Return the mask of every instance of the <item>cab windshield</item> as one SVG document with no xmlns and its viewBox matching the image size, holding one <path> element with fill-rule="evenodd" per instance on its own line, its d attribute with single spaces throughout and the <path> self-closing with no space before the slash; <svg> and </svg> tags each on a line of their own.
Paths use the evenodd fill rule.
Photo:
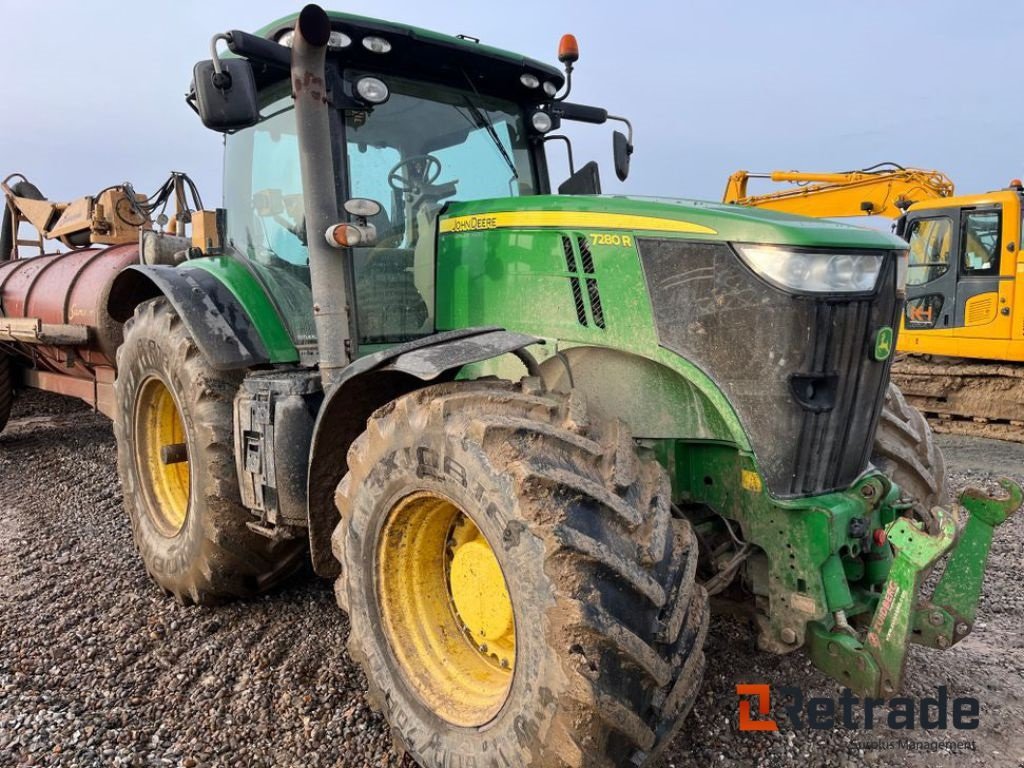
<svg viewBox="0 0 1024 768">
<path fill-rule="evenodd" d="M 520 105 L 477 93 L 470 85 L 464 90 L 390 77 L 385 79 L 391 98 L 371 109 L 344 112 L 336 147 L 343 144 L 348 188 L 344 198 L 369 198 L 381 204 L 381 213 L 370 220 L 378 232 L 375 246 L 353 249 L 353 270 L 360 345 L 392 344 L 434 332 L 434 247 L 437 217 L 445 202 L 536 194 L 536 178 Z M 228 245 L 247 259 L 268 286 L 298 345 L 315 343 L 298 146 L 291 97 L 280 92 L 267 100 L 261 123 L 228 136 L 225 166 L 225 199 Z M 345 73 L 351 82 L 364 74 Z"/>
<path fill-rule="evenodd" d="M 392 78 L 386 81 L 391 93 L 387 102 L 368 111 L 350 111 L 345 114 L 345 137 L 350 197 L 369 198 L 381 204 L 382 212 L 372 221 L 378 233 L 375 247 L 354 249 L 354 267 L 360 335 L 362 343 L 389 343 L 433 332 L 434 250 L 437 216 L 444 203 L 454 199 L 467 200 L 534 194 L 534 176 L 520 108 L 513 103 L 484 97 L 476 93 Z M 361 73 L 350 73 L 357 80 Z"/>
</svg>

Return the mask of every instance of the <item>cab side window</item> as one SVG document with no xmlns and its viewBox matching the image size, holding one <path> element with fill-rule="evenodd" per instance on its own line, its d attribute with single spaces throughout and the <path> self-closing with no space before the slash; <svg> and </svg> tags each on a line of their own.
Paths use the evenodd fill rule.
<svg viewBox="0 0 1024 768">
<path fill-rule="evenodd" d="M 910 225 L 909 240 L 909 260 L 908 285 L 918 285 L 930 282 L 940 277 L 948 271 L 951 259 L 953 224 L 949 217 L 940 217 L 915 219 Z"/>
<path fill-rule="evenodd" d="M 1000 235 L 1000 212 L 995 210 L 966 212 L 965 216 L 961 252 L 961 261 L 963 274 L 973 276 L 997 275 L 999 271 Z"/>
</svg>

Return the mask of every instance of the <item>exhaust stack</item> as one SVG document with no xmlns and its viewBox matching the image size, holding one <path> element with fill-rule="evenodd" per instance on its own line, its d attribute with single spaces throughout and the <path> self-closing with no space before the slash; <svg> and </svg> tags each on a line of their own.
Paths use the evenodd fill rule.
<svg viewBox="0 0 1024 768">
<path fill-rule="evenodd" d="M 324 236 L 327 228 L 339 222 L 339 215 L 330 132 L 325 65 L 326 52 L 331 30 L 329 17 L 321 7 L 312 4 L 303 7 L 296 26 L 292 51 L 291 75 L 299 146 L 315 326 L 317 331 L 319 366 L 325 389 L 329 388 L 352 358 L 349 307 L 347 249 L 340 250 L 330 247 Z"/>
</svg>

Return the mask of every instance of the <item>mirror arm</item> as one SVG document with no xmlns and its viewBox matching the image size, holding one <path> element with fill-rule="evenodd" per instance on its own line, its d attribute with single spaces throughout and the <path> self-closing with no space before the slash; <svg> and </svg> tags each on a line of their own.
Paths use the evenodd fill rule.
<svg viewBox="0 0 1024 768">
<path fill-rule="evenodd" d="M 566 77 L 564 90 L 560 95 L 556 95 L 552 100 L 556 102 L 565 100 L 570 95 L 572 86 L 572 79 L 573 65 L 571 62 L 567 62 L 565 66 Z"/>
<path fill-rule="evenodd" d="M 229 44 L 231 40 L 231 36 L 226 33 L 220 33 L 213 36 L 210 43 L 211 58 L 214 70 L 214 84 L 217 88 L 224 89 L 230 87 L 231 82 L 231 78 L 229 74 L 223 72 L 222 65 L 217 50 L 217 45 L 218 41 L 223 40 Z"/>
<path fill-rule="evenodd" d="M 623 117 L 609 114 L 607 117 L 608 120 L 612 120 L 624 123 L 627 128 L 627 141 L 631 149 L 633 146 L 633 127 L 630 121 Z"/>
<path fill-rule="evenodd" d="M 575 170 L 573 154 L 571 142 L 568 136 L 557 134 L 543 136 L 542 141 L 546 142 L 552 140 L 560 140 L 565 142 L 567 150 L 570 177 L 575 174 Z"/>
</svg>

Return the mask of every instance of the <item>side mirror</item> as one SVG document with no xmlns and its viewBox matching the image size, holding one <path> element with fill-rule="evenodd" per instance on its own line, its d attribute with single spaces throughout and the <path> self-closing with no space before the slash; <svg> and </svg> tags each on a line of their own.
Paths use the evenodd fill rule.
<svg viewBox="0 0 1024 768">
<path fill-rule="evenodd" d="M 617 176 L 620 181 L 625 181 L 629 173 L 630 161 L 630 157 L 633 151 L 633 147 L 625 135 L 619 131 L 613 131 L 613 154 L 615 171 Z"/>
<path fill-rule="evenodd" d="M 259 112 L 256 87 L 251 64 L 243 59 L 226 59 L 219 62 L 219 73 L 212 60 L 199 61 L 194 67 L 193 82 L 196 109 L 205 127 L 220 132 L 227 132 L 251 126 L 259 121 Z"/>
</svg>

